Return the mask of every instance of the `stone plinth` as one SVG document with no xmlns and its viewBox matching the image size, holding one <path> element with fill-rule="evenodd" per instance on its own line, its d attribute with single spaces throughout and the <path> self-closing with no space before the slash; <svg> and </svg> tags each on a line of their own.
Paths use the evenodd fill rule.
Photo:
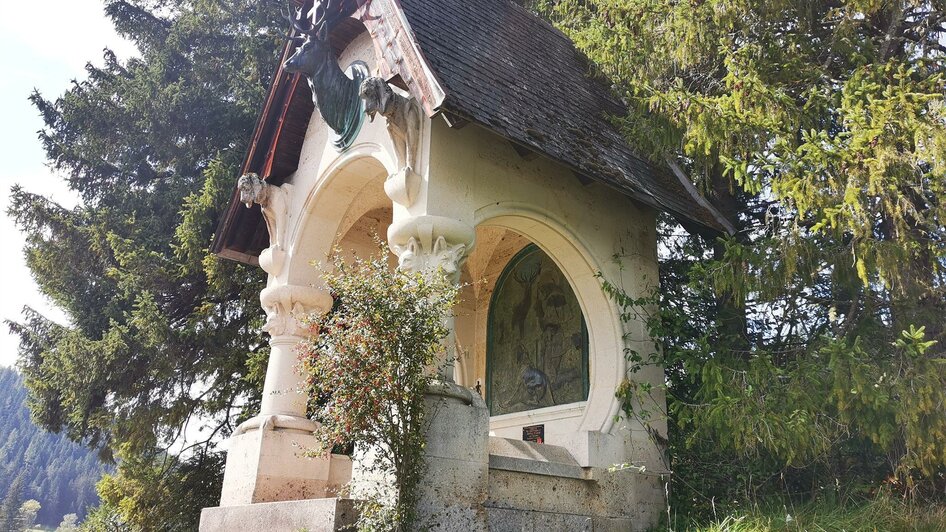
<svg viewBox="0 0 946 532">
<path fill-rule="evenodd" d="M 264 502 L 287 501 L 323 498 L 337 496 L 351 476 L 351 461 L 348 456 L 328 455 L 320 457 L 303 457 L 304 451 L 321 448 L 310 431 L 279 427 L 265 420 L 262 426 L 234 436 L 230 439 L 220 505 L 224 507 Z"/>
<path fill-rule="evenodd" d="M 488 447 L 488 411 L 484 401 L 478 394 L 455 384 L 440 383 L 432 388 L 426 397 L 428 412 L 427 444 L 424 450 L 427 471 L 419 486 L 418 518 L 420 524 L 428 526 L 430 531 L 452 531 L 475 532 L 488 530 L 483 504 L 487 498 L 489 468 Z"/>
<path fill-rule="evenodd" d="M 490 441 L 489 497 L 485 504 L 490 531 L 550 530 L 584 530 L 626 532 L 651 530 L 665 508 L 660 475 L 633 470 L 615 471 L 594 467 L 582 467 L 563 447 L 492 437 Z"/>
<path fill-rule="evenodd" d="M 357 517 L 353 501 L 349 499 L 317 499 L 307 500 L 256 504 L 224 507 L 206 508 L 201 512 L 199 532 L 238 532 L 242 531 L 295 532 L 302 530 L 309 532 L 331 532 L 348 529 L 355 524 Z"/>
</svg>

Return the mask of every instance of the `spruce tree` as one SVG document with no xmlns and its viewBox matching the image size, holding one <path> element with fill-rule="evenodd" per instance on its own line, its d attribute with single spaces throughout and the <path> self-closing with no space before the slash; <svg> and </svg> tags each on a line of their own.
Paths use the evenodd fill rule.
<svg viewBox="0 0 946 532">
<path fill-rule="evenodd" d="M 690 234 L 670 223 L 663 227 L 661 292 L 654 298 L 623 305 L 660 304 L 650 331 L 664 342 L 655 357 L 667 366 L 677 472 L 691 477 L 677 485 L 681 502 L 698 496 L 686 483 L 715 477 L 720 481 L 707 491 L 719 495 L 733 488 L 732 477 L 771 478 L 798 491 L 836 477 L 872 485 L 887 477 L 911 493 L 936 493 L 946 466 L 946 365 L 946 205 L 946 4 L 940 0 L 879 1 L 781 1 L 543 0 L 534 5 L 575 41 L 628 104 L 628 115 L 614 118 L 633 144 L 660 164 L 670 161 L 685 170 L 738 230 L 729 238 Z"/>
<path fill-rule="evenodd" d="M 230 432 L 241 415 L 256 410 L 267 347 L 260 332 L 262 314 L 257 300 L 265 277 L 255 269 L 221 261 L 207 252 L 214 228 L 233 188 L 246 146 L 284 42 L 285 24 L 278 3 L 242 0 L 200 1 L 106 0 L 105 11 L 119 32 L 136 45 L 140 55 L 123 61 L 106 49 L 102 60 L 87 64 L 86 76 L 57 98 L 35 93 L 30 97 L 46 124 L 39 136 L 51 165 L 83 200 L 72 210 L 15 186 L 8 211 L 26 236 L 26 260 L 40 289 L 68 314 L 69 325 L 60 325 L 27 308 L 22 320 L 9 325 L 21 338 L 19 367 L 25 377 L 33 419 L 42 426 L 98 449 L 106 460 L 118 453 L 127 461 L 149 461 L 165 455 L 164 450 L 180 437 L 188 421 L 207 423 L 209 438 L 187 452 L 213 452 L 213 444 Z M 158 492 L 162 486 L 145 486 Z"/>
<path fill-rule="evenodd" d="M 25 472 L 20 472 L 15 478 L 5 494 L 4 498 L 0 502 L 0 530 L 5 531 L 12 531 L 17 529 L 17 519 L 23 496 L 23 492 L 25 488 L 26 478 Z"/>
</svg>

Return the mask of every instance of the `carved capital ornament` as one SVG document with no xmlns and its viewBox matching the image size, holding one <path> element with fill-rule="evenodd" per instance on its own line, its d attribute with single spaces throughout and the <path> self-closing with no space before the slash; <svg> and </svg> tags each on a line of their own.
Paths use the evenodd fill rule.
<svg viewBox="0 0 946 532">
<path fill-rule="evenodd" d="M 388 231 L 388 241 L 392 251 L 399 257 L 399 266 L 406 270 L 430 273 L 441 271 L 453 282 L 458 283 L 462 266 L 473 247 L 475 239 L 474 228 L 463 222 L 445 217 L 433 216 L 420 216 L 391 224 Z"/>
<path fill-rule="evenodd" d="M 308 286 L 283 285 L 266 288 L 260 294 L 261 305 L 266 312 L 267 320 L 262 329 L 274 338 L 283 336 L 304 337 L 309 333 L 308 328 L 304 323 L 305 316 L 313 312 L 325 313 L 331 309 L 333 300 L 330 294 L 325 290 Z"/>
</svg>

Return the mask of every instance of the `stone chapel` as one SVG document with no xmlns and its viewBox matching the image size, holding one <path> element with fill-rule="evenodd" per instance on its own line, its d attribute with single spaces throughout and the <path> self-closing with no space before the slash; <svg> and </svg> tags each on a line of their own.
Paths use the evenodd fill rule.
<svg viewBox="0 0 946 532">
<path fill-rule="evenodd" d="M 639 421 L 621 418 L 615 391 L 623 380 L 663 383 L 660 367 L 631 373 L 624 352 L 651 348 L 643 322 L 622 320 L 617 307 L 603 292 L 599 274 L 634 297 L 645 295 L 658 281 L 656 216 L 664 211 L 689 227 L 711 233 L 727 232 L 726 223 L 675 164 L 655 165 L 640 157 L 608 120 L 627 111 L 567 37 L 514 1 L 502 0 L 290 0 L 296 37 L 287 46 L 252 138 L 238 186 L 213 243 L 213 251 L 225 258 L 260 266 L 269 276 L 260 297 L 271 347 L 260 414 L 239 426 L 230 438 L 220 507 L 204 509 L 200 525 L 203 532 L 245 530 L 336 531 L 353 522 L 356 510 L 343 489 L 350 481 L 366 480 L 348 455 L 303 458 L 299 452 L 313 441 L 294 350 L 305 331 L 297 319 L 306 313 L 331 311 L 332 300 L 311 263 L 326 260 L 334 247 L 355 255 L 374 252 L 373 234 L 386 237 L 395 267 L 422 270 L 440 268 L 465 285 L 453 322 L 455 363 L 428 399 L 434 407 L 425 455 L 428 466 L 421 505 L 434 530 L 586 530 L 631 531 L 651 528 L 665 509 L 663 448 L 666 424 L 656 419 L 648 431 Z"/>
</svg>

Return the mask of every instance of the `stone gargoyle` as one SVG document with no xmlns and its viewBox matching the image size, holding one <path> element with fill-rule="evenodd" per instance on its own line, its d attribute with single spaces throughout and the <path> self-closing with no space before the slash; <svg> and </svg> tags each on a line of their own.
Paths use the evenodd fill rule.
<svg viewBox="0 0 946 532">
<path fill-rule="evenodd" d="M 359 93 L 365 104 L 365 111 L 371 122 L 379 114 L 385 117 L 388 131 L 394 147 L 399 171 L 389 177 L 384 189 L 392 199 L 406 206 L 410 206 L 413 202 L 420 184 L 420 179 L 415 171 L 421 124 L 420 110 L 413 99 L 398 94 L 380 77 L 369 77 L 362 82 Z"/>
<path fill-rule="evenodd" d="M 289 193 L 292 185 L 286 184 L 279 186 L 273 186 L 260 179 L 256 173 L 248 173 L 239 178 L 237 186 L 240 193 L 240 199 L 249 209 L 255 203 L 260 205 L 270 238 L 270 247 L 260 255 L 260 264 L 264 270 L 274 275 L 278 275 L 285 260 L 285 241 L 288 225 Z"/>
</svg>

